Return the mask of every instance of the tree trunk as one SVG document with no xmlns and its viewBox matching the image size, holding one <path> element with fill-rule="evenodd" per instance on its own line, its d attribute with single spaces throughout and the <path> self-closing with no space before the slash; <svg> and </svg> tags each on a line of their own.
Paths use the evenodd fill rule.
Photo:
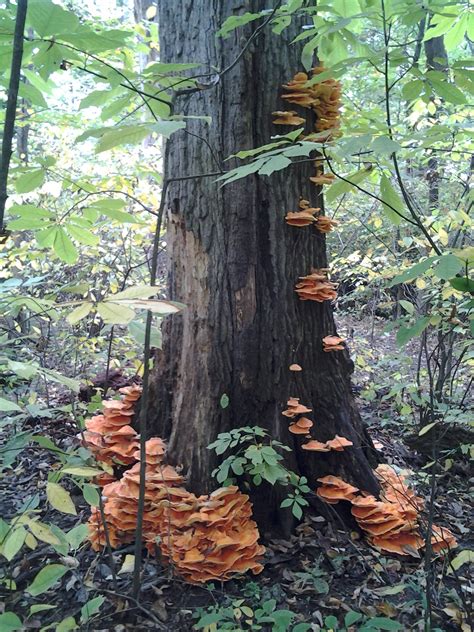
<svg viewBox="0 0 474 632">
<path fill-rule="evenodd" d="M 321 338 L 336 331 L 330 303 L 301 302 L 293 290 L 298 278 L 327 265 L 325 238 L 313 228 L 288 227 L 283 218 L 288 210 L 296 210 L 301 195 L 318 206 L 318 189 L 307 179 L 315 170 L 309 162 L 266 177 L 254 175 L 221 188 L 215 176 L 170 183 L 167 204 L 167 240 L 169 255 L 169 297 L 188 305 L 183 314 L 167 319 L 164 328 L 164 346 L 158 357 L 151 387 L 150 425 L 152 433 L 168 439 L 171 462 L 184 465 L 190 488 L 201 494 L 217 486 L 210 476 L 218 461 L 207 447 L 220 432 L 247 425 L 260 425 L 269 430 L 271 437 L 293 447 L 287 466 L 307 476 L 313 489 L 318 476 L 335 473 L 365 489 L 376 493 L 378 488 L 368 460 L 373 459 L 371 444 L 353 401 L 350 380 L 352 365 L 347 352 L 323 353 Z M 166 147 L 165 178 L 213 172 L 237 165 L 236 160 L 222 161 L 231 154 L 268 143 L 272 135 L 283 133 L 281 127 L 272 125 L 271 111 L 284 109 L 280 86 L 301 69 L 299 47 L 291 44 L 301 25 L 296 25 L 275 36 L 269 28 L 257 37 L 236 66 L 213 88 L 178 98 L 176 111 L 192 116 L 212 116 L 210 125 L 190 118 L 186 132 L 177 132 Z M 202 62 L 206 72 L 227 67 L 235 59 L 259 22 L 238 29 L 223 41 L 214 34 L 230 14 L 265 9 L 266 1 L 238 2 L 231 0 L 182 0 L 177 8 L 174 0 L 160 0 L 161 61 L 168 62 Z M 340 433 L 355 443 L 343 452 L 313 453 L 301 450 L 302 441 L 288 432 L 288 420 L 281 414 L 290 395 L 314 410 L 313 437 L 325 441 Z M 267 526 L 277 521 L 278 492 L 267 491 L 264 521 Z M 288 368 L 291 363 L 301 364 L 304 372 L 292 373 Z M 226 393 L 230 404 L 224 409 L 219 402 Z"/>
</svg>

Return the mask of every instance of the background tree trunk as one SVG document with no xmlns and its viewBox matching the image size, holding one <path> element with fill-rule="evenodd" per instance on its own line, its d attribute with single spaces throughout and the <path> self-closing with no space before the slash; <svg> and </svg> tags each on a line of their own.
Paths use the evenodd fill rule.
<svg viewBox="0 0 474 632">
<path fill-rule="evenodd" d="M 338 474 L 365 490 L 378 491 L 368 458 L 373 458 L 371 444 L 352 399 L 350 379 L 352 364 L 347 352 L 323 353 L 321 338 L 336 331 L 330 303 L 301 302 L 293 290 L 298 277 L 327 265 L 325 238 L 311 227 L 300 229 L 287 226 L 283 217 L 288 210 L 296 210 L 300 196 L 318 203 L 318 189 L 307 180 L 315 168 L 310 162 L 267 177 L 252 176 L 221 188 L 214 176 L 169 184 L 168 201 L 169 297 L 187 304 L 184 314 L 169 319 L 164 326 L 164 348 L 159 355 L 151 389 L 150 431 L 169 440 L 170 461 L 183 465 L 193 491 L 204 492 L 216 486 L 210 475 L 217 462 L 207 447 L 220 432 L 247 425 L 261 425 L 269 430 L 272 438 L 294 447 L 288 466 L 306 475 L 314 489 L 317 475 Z M 254 41 L 238 64 L 213 88 L 178 99 L 176 111 L 187 115 L 212 116 L 211 124 L 190 120 L 187 130 L 174 135 L 166 150 L 165 178 L 201 174 L 235 166 L 236 160 L 222 161 L 234 152 L 267 144 L 271 136 L 288 130 L 272 124 L 272 111 L 286 108 L 280 97 L 281 85 L 301 69 L 299 47 L 290 44 L 301 25 L 295 25 L 276 36 L 269 28 Z M 205 69 L 225 68 L 236 58 L 258 22 L 236 31 L 223 41 L 214 34 L 230 14 L 262 10 L 268 4 L 263 0 L 242 3 L 231 0 L 182 0 L 178 11 L 174 0 L 160 0 L 161 61 L 168 62 L 202 62 Z M 288 430 L 287 419 L 281 415 L 291 395 L 314 410 L 313 437 L 326 441 L 337 433 L 354 441 L 354 448 L 326 454 L 303 451 Z M 275 523 L 278 491 L 271 501 L 268 489 L 264 508 L 266 525 Z M 303 367 L 302 373 L 292 373 L 287 368 L 295 361 Z M 219 405 L 223 393 L 228 395 L 230 404 L 224 409 Z"/>
</svg>

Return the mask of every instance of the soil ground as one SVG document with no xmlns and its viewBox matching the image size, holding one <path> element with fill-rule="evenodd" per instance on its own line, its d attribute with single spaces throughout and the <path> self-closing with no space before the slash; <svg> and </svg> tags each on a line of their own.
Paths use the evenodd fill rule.
<svg viewBox="0 0 474 632">
<path fill-rule="evenodd" d="M 295 613 L 291 627 L 302 621 L 312 624 L 314 630 L 326 629 L 324 619 L 332 614 L 341 622 L 349 611 L 359 612 L 367 619 L 385 617 L 397 622 L 402 630 L 422 630 L 425 576 L 424 560 L 393 555 L 383 555 L 370 547 L 356 530 L 343 528 L 338 521 L 309 515 L 289 539 L 268 541 L 264 573 L 255 577 L 249 576 L 221 585 L 194 586 L 183 583 L 156 559 L 146 559 L 143 577 L 143 588 L 139 604 L 129 598 L 131 572 L 120 572 L 127 555 L 133 554 L 132 547 L 126 547 L 111 554 L 95 554 L 86 543 L 73 553 L 59 555 L 49 544 L 40 542 L 34 551 L 22 552 L 0 570 L 1 577 L 15 580 L 16 590 L 11 591 L 1 588 L 6 610 L 15 612 L 25 620 L 33 603 L 49 603 L 56 608 L 27 617 L 26 629 L 41 629 L 68 616 L 77 616 L 86 601 L 99 594 L 106 597 L 99 614 L 80 630 L 158 630 L 183 631 L 192 630 L 199 617 L 196 613 L 214 606 L 228 607 L 237 614 L 241 605 L 254 610 L 264 601 L 275 600 L 275 609 L 287 609 Z M 382 461 L 414 471 L 413 480 L 420 495 L 428 497 L 426 473 L 427 458 L 407 446 L 403 439 L 406 428 L 396 427 L 394 412 L 383 398 L 386 391 L 383 384 L 370 401 L 359 397 L 362 415 L 379 447 Z M 26 499 L 39 499 L 39 507 L 46 507 L 44 500 L 46 481 L 55 461 L 51 452 L 28 446 L 0 476 L 1 516 L 6 520 L 17 514 Z M 468 465 L 459 457 L 455 464 L 439 476 L 435 507 L 435 522 L 451 529 L 460 543 L 458 551 L 470 547 L 469 528 L 471 524 Z M 383 334 L 383 321 L 368 324 L 347 316 L 340 320 L 340 333 L 346 336 L 355 358 L 354 390 L 358 396 L 369 388 L 373 377 L 370 367 L 381 360 L 398 354 L 392 335 Z M 470 607 L 471 596 L 467 563 L 455 574 L 448 574 L 446 558 L 437 558 L 434 563 L 434 595 L 433 610 L 435 626 L 444 632 L 469 629 L 465 610 Z M 72 423 L 58 416 L 50 419 L 34 420 L 20 430 L 48 436 L 64 449 L 73 442 L 76 431 Z M 23 592 L 44 564 L 60 562 L 70 568 L 60 584 L 36 599 Z M 58 525 L 65 532 L 89 518 L 89 508 L 78 491 L 70 489 L 78 511 L 77 517 L 50 510 L 41 512 L 41 521 Z M 112 569 L 119 570 L 114 581 Z M 256 629 L 243 624 L 243 629 Z"/>
</svg>

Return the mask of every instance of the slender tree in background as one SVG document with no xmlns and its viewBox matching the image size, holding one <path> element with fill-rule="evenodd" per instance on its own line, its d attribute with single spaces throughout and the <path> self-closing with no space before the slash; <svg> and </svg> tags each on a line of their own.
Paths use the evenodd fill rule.
<svg viewBox="0 0 474 632">
<path fill-rule="evenodd" d="M 7 102 L 4 121 L 0 167 L 0 238 L 4 232 L 4 221 L 5 205 L 8 197 L 7 190 L 7 186 L 13 139 L 21 68 L 23 53 L 23 38 L 28 4 L 27 0 L 18 0 L 12 54 L 10 76 L 9 80 Z"/>
<path fill-rule="evenodd" d="M 218 172 L 236 163 L 223 160 L 237 151 L 261 146 L 282 130 L 272 125 L 271 111 L 285 109 L 280 98 L 281 86 L 300 70 L 300 49 L 291 43 L 302 24 L 297 22 L 278 36 L 263 28 L 254 39 L 255 25 L 236 30 L 226 40 L 214 36 L 225 19 L 237 9 L 235 1 L 184 0 L 178 12 L 172 0 L 161 0 L 159 9 L 161 62 L 201 62 L 210 74 L 202 79 L 203 90 L 177 97 L 176 110 L 190 116 L 211 116 L 210 125 L 196 119 L 168 143 L 165 160 L 165 178 L 170 180 L 167 195 L 167 242 L 170 255 L 169 296 L 188 305 L 183 315 L 170 319 L 165 326 L 164 345 L 153 377 L 150 414 L 152 432 L 168 439 L 172 462 L 183 464 L 192 488 L 201 493 L 213 487 L 211 473 L 217 462 L 207 447 L 220 432 L 247 425 L 266 427 L 273 438 L 292 446 L 286 418 L 281 414 L 289 397 L 297 397 L 314 411 L 315 436 L 322 441 L 340 434 L 355 442 L 352 450 L 326 454 L 304 452 L 295 440 L 288 467 L 307 476 L 312 486 L 320 475 L 339 474 L 364 490 L 377 490 L 371 467 L 371 445 L 354 402 L 350 381 L 352 364 L 347 353 L 323 353 L 321 339 L 336 332 L 331 304 L 299 301 L 293 289 L 300 276 L 327 265 L 325 238 L 316 231 L 291 228 L 284 223 L 285 212 L 296 209 L 301 195 L 317 207 L 324 203 L 308 177 L 315 171 L 311 162 L 299 164 L 287 172 L 266 177 L 252 176 L 221 188 L 214 175 L 175 182 L 171 178 Z M 278 505 L 277 495 L 264 506 L 267 525 L 277 520 L 269 509 Z M 262 11 L 267 3 L 255 0 L 245 10 Z M 296 375 L 287 369 L 292 362 L 300 364 L 304 370 Z"/>
</svg>

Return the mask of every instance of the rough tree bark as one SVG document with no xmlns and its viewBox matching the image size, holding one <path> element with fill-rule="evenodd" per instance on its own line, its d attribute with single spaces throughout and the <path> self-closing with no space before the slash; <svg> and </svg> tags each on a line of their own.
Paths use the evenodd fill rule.
<svg viewBox="0 0 474 632">
<path fill-rule="evenodd" d="M 327 265 L 325 238 L 310 227 L 302 229 L 287 226 L 283 218 L 287 210 L 296 210 L 300 195 L 320 204 L 317 188 L 307 180 L 315 168 L 306 163 L 268 177 L 252 176 L 222 188 L 213 176 L 169 184 L 167 240 L 170 258 L 169 296 L 188 305 L 183 314 L 170 318 L 164 326 L 164 346 L 158 357 L 151 387 L 150 431 L 169 440 L 170 460 L 183 465 L 193 491 L 204 492 L 216 486 L 210 475 L 217 462 L 207 447 L 220 432 L 247 425 L 259 425 L 268 429 L 272 437 L 294 447 L 288 466 L 306 475 L 314 489 L 316 476 L 335 473 L 373 493 L 378 489 L 369 461 L 374 458 L 371 444 L 353 400 L 350 381 L 352 365 L 347 352 L 323 353 L 321 338 L 336 331 L 330 303 L 300 302 L 293 290 L 298 277 Z M 174 134 L 166 150 L 165 178 L 201 174 L 235 166 L 235 161 L 222 162 L 233 153 L 265 144 L 283 128 L 272 125 L 271 111 L 286 109 L 280 97 L 281 85 L 300 69 L 300 49 L 290 43 L 301 25 L 296 25 L 277 36 L 268 29 L 254 41 L 238 64 L 213 88 L 178 99 L 176 111 L 191 115 L 212 116 L 211 124 L 190 120 L 187 131 Z M 268 4 L 263 0 L 181 0 L 178 11 L 175 0 L 160 0 L 161 61 L 169 62 L 202 62 L 209 70 L 226 67 L 236 58 L 256 25 L 240 28 L 223 41 L 214 35 L 229 14 L 263 10 Z M 314 410 L 314 437 L 326 441 L 337 433 L 354 441 L 354 448 L 327 454 L 306 452 L 288 431 L 287 419 L 281 415 L 289 396 L 295 396 Z M 278 493 L 267 490 L 263 521 L 269 526 L 277 521 Z M 304 367 L 302 373 L 292 373 L 287 369 L 293 361 Z M 219 403 L 223 394 L 228 394 L 230 405 L 223 410 Z"/>
</svg>

